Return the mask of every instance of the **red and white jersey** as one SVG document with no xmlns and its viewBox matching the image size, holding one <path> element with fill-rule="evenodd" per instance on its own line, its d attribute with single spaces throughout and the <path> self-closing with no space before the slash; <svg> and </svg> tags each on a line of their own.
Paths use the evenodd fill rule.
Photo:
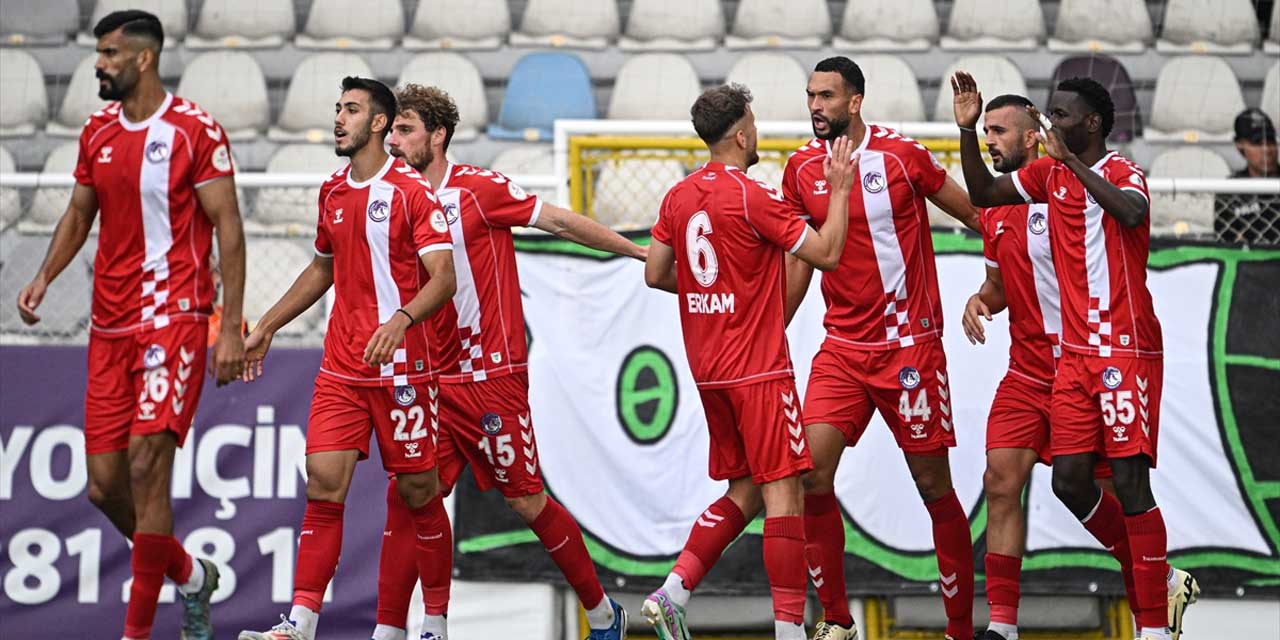
<svg viewBox="0 0 1280 640">
<path fill-rule="evenodd" d="M 320 188 L 318 222 L 315 249 L 318 255 L 333 258 L 334 302 L 325 339 L 320 375 L 348 384 L 360 386 L 400 386 L 422 382 L 439 371 L 441 364 L 432 360 L 428 347 L 429 333 L 426 321 L 408 328 L 402 345 L 395 350 L 393 363 L 372 366 L 363 362 L 364 351 L 374 331 L 417 295 L 430 279 L 419 257 L 431 251 L 450 249 L 450 234 L 444 214 L 428 183 L 414 168 L 390 156 L 380 171 L 366 182 L 354 182 L 349 164 L 332 175 Z"/>
<path fill-rule="evenodd" d="M 80 136 L 78 160 L 74 175 L 77 182 L 93 188 L 99 204 L 101 227 L 93 277 L 92 332 L 121 335 L 146 329 L 160 329 L 177 322 L 203 321 L 211 313 L 216 294 L 210 264 L 213 225 L 198 200 L 196 189 L 211 181 L 234 175 L 228 141 L 218 122 L 190 101 L 167 94 L 156 114 L 138 124 L 127 120 L 118 101 L 91 115 Z"/>
<path fill-rule="evenodd" d="M 909 346 L 942 336 L 943 316 L 925 199 L 943 186 L 947 174 L 922 144 L 879 125 L 869 125 L 856 155 L 860 155 L 858 181 L 850 196 L 848 235 L 838 268 L 821 276 L 821 288 L 828 309 L 824 321 L 828 339 L 861 350 L 888 350 Z M 793 213 L 818 226 L 825 222 L 830 194 L 822 165 L 831 148 L 828 142 L 815 138 L 790 156 L 783 177 L 783 193 Z"/>
<path fill-rule="evenodd" d="M 1149 215 L 1138 227 L 1127 228 L 1101 208 L 1069 168 L 1051 157 L 1042 157 L 1012 174 L 1014 184 L 1026 201 L 1047 203 L 1052 249 L 1062 300 L 1063 332 L 1061 341 L 1063 349 L 1087 355 L 1157 358 L 1162 354 L 1162 332 L 1146 283 L 1150 233 Z M 1148 186 L 1141 168 L 1113 151 L 1094 164 L 1092 170 L 1122 190 L 1134 191 L 1149 201 Z"/>
<path fill-rule="evenodd" d="M 983 209 L 981 218 L 984 257 L 987 265 L 1000 270 L 1009 314 L 1011 344 L 1009 371 L 1047 386 L 1052 386 L 1060 351 L 1061 320 L 1059 288 L 1051 250 L 1047 204 L 1022 204 Z"/>
<path fill-rule="evenodd" d="M 451 232 L 457 288 L 451 304 L 430 319 L 434 359 L 442 365 L 440 380 L 446 383 L 481 381 L 527 369 L 528 354 L 520 286 L 511 227 L 534 225 L 541 211 L 542 202 L 499 173 L 469 165 L 450 163 L 437 192 Z"/>
<path fill-rule="evenodd" d="M 667 193 L 652 231 L 652 239 L 672 247 L 675 253 L 679 304 L 686 352 L 696 384 L 704 389 L 745 385 L 793 375 L 783 320 L 785 286 L 784 251 L 795 253 L 803 241 L 809 227 L 787 210 L 781 194 L 768 184 L 754 180 L 736 168 L 713 161 L 689 175 Z"/>
</svg>

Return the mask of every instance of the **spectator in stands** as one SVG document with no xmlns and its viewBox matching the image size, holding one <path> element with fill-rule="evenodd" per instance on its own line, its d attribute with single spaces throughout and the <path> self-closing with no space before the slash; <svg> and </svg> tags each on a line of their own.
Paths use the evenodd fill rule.
<svg viewBox="0 0 1280 640">
<path fill-rule="evenodd" d="M 1224 195 L 1217 197 L 1215 232 L 1220 240 L 1233 243 L 1266 244 L 1280 244 L 1280 195 Z M 1276 130 L 1270 118 L 1260 109 L 1250 108 L 1238 115 L 1235 121 L 1235 144 L 1246 162 L 1246 166 L 1229 177 L 1233 178 L 1280 178 L 1280 164 L 1277 160 L 1277 143 Z"/>
</svg>

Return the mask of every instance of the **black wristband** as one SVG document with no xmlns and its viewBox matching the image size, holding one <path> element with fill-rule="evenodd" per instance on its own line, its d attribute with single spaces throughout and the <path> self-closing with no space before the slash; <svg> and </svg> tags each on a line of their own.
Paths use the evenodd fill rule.
<svg viewBox="0 0 1280 640">
<path fill-rule="evenodd" d="M 410 322 L 410 326 L 414 326 L 412 325 L 416 323 L 412 315 L 402 308 L 397 308 L 396 312 L 404 314 L 408 318 Z"/>
</svg>

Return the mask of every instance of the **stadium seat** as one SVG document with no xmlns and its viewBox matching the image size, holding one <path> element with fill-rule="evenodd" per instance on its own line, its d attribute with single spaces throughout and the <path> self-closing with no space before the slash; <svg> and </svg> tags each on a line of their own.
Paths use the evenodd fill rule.
<svg viewBox="0 0 1280 640">
<path fill-rule="evenodd" d="M 200 54 L 187 63 L 176 94 L 194 102 L 217 119 L 231 140 L 250 140 L 256 138 L 269 124 L 269 108 L 266 82 L 260 67 L 252 55 L 239 51 L 217 51 Z"/>
<path fill-rule="evenodd" d="M 1273 119 L 1273 123 L 1280 120 L 1280 62 L 1277 62 L 1266 72 L 1259 105 L 1263 112 Z"/>
<path fill-rule="evenodd" d="M 57 46 L 67 42 L 68 36 L 75 33 L 79 27 L 79 8 L 75 0 L 5 0 L 4 11 L 0 13 L 0 43 L 11 46 Z"/>
<path fill-rule="evenodd" d="M 917 78 L 911 68 L 902 58 L 892 55 L 862 55 L 855 59 L 864 73 L 866 85 L 862 111 L 863 118 L 868 121 L 889 123 L 926 121 L 926 116 Z"/>
<path fill-rule="evenodd" d="M 652 226 L 667 191 L 685 177 L 684 167 L 679 161 L 654 159 L 623 159 L 607 161 L 600 170 L 590 213 L 598 221 L 615 229 L 646 229 Z"/>
<path fill-rule="evenodd" d="M 296 30 L 296 20 L 292 0 L 204 0 L 193 32 L 188 35 L 184 45 L 191 49 L 230 48 L 277 48 L 284 44 L 286 38 L 292 37 Z"/>
<path fill-rule="evenodd" d="M 71 187 L 41 187 L 35 191 L 26 221 L 37 228 L 50 229 L 56 224 L 67 208 L 72 192 Z M 66 142 L 53 149 L 45 159 L 42 172 L 46 174 L 73 174 L 77 163 L 79 150 L 79 142 Z"/>
<path fill-rule="evenodd" d="M 46 134 L 57 137 L 67 137 L 78 138 L 88 118 L 108 103 L 98 97 L 99 86 L 95 74 L 96 53 L 90 53 L 82 59 L 75 68 L 67 85 L 55 118 L 48 123 L 45 130 Z"/>
<path fill-rule="evenodd" d="M 349 76 L 374 77 L 372 70 L 361 56 L 351 53 L 328 52 L 310 55 L 300 63 L 292 76 L 276 127 L 271 128 L 268 134 L 269 139 L 282 142 L 301 141 L 316 143 L 330 140 L 333 127 L 333 104 L 338 100 L 342 77 Z"/>
<path fill-rule="evenodd" d="M 1268 35 L 1266 40 L 1263 45 L 1265 53 L 1274 55 L 1280 52 L 1280 2 L 1272 5 L 1272 10 L 1268 30 Z"/>
<path fill-rule="evenodd" d="M 603 49 L 619 35 L 620 21 L 616 0 L 596 0 L 586 3 L 576 0 L 529 0 L 519 30 L 511 33 L 509 40 L 513 46 L 536 46 L 565 47 L 585 49 Z"/>
<path fill-rule="evenodd" d="M 613 119 L 637 119 L 686 120 L 689 116 L 689 109 L 702 90 L 697 75 L 689 60 L 679 53 L 642 53 L 628 56 L 617 74 L 606 117 Z"/>
<path fill-rule="evenodd" d="M 20 137 L 31 136 L 46 121 L 48 109 L 44 76 L 38 63 L 31 55 L 22 50 L 10 48 L 0 48 L 0 137 Z"/>
<path fill-rule="evenodd" d="M 1037 48 L 1045 36 L 1044 16 L 1038 0 L 955 0 L 952 5 L 947 33 L 941 40 L 940 44 L 944 49 L 993 51 L 1012 50 L 1031 50 Z"/>
<path fill-rule="evenodd" d="M 403 47 L 410 50 L 443 49 L 474 50 L 499 48 L 511 29 L 511 19 L 507 0 L 420 0 L 408 35 L 404 38 Z M 440 20 L 440 16 L 450 16 L 447 21 Z"/>
<path fill-rule="evenodd" d="M 627 24 L 627 31 L 618 44 L 623 51 L 654 50 L 706 51 L 714 50 L 725 33 L 725 20 L 723 6 L 719 0 L 633 0 Z"/>
<path fill-rule="evenodd" d="M 1116 59 L 1106 55 L 1089 55 L 1065 58 L 1055 70 L 1050 81 L 1050 96 L 1061 81 L 1073 77 L 1087 77 L 1096 80 L 1109 90 L 1115 107 L 1115 121 L 1110 140 L 1118 142 L 1127 142 L 1142 134 L 1141 112 L 1132 80 L 1123 65 Z"/>
<path fill-rule="evenodd" d="M 820 48 L 832 32 L 831 18 L 826 3 L 821 0 L 741 0 L 738 4 L 731 34 L 726 38 L 726 46 L 732 49 L 753 48 Z"/>
<path fill-rule="evenodd" d="M 19 189 L 4 187 L 0 189 L 0 231 L 5 230 L 22 217 L 21 201 Z M 16 167 L 12 156 L 6 148 L 0 146 L 0 174 L 10 174 L 16 172 Z"/>
<path fill-rule="evenodd" d="M 795 58 L 785 53 L 765 52 L 755 52 L 742 55 L 728 71 L 726 82 L 740 83 L 751 89 L 753 96 L 752 109 L 757 120 L 783 120 L 806 121 L 810 118 L 803 91 L 808 79 L 808 73 Z M 687 118 L 688 106 L 685 110 Z"/>
<path fill-rule="evenodd" d="M 533 141 L 551 138 L 554 120 L 571 118 L 592 119 L 597 117 L 592 82 L 585 64 L 577 56 L 560 52 L 530 53 L 519 60 L 511 71 L 497 122 L 488 127 L 488 136 L 497 139 L 519 139 Z"/>
<path fill-rule="evenodd" d="M 185 0 L 96 0 L 91 18 L 86 25 L 87 31 L 80 33 L 77 37 L 77 43 L 82 46 L 95 47 L 98 40 L 92 34 L 93 27 L 106 15 L 115 11 L 135 9 L 148 11 L 159 18 L 165 34 L 165 49 L 171 48 L 186 36 L 188 25 L 188 7 L 190 3 Z"/>
<path fill-rule="evenodd" d="M 1259 38 L 1259 25 L 1251 0 L 1166 0 L 1162 31 L 1157 42 L 1157 51 L 1168 54 L 1197 53 L 1210 53 L 1220 55 L 1246 55 L 1252 52 Z"/>
<path fill-rule="evenodd" d="M 853 51 L 926 51 L 938 40 L 939 22 L 934 3 L 930 0 L 863 0 L 856 2 L 846 2 L 841 24 L 841 29 L 834 39 L 833 46 L 836 50 Z"/>
<path fill-rule="evenodd" d="M 780 162 L 762 161 L 748 168 L 747 174 L 752 178 L 766 183 L 781 191 L 782 177 L 784 172 L 785 162 Z"/>
<path fill-rule="evenodd" d="M 942 74 L 932 119 L 939 122 L 952 121 L 954 117 L 953 102 L 953 93 L 950 83 L 951 78 L 957 70 L 964 70 L 974 77 L 983 96 L 989 98 L 1004 94 L 1027 95 L 1026 83 L 1019 69 L 1007 58 L 999 55 L 977 54 L 962 57 L 948 67 Z"/>
<path fill-rule="evenodd" d="M 250 236 L 246 243 L 246 269 L 244 306 L 243 313 L 250 326 L 256 324 L 262 317 L 289 288 L 297 277 L 310 263 L 314 254 L 314 248 L 309 239 L 261 237 Z M 313 305 L 294 320 L 280 329 L 279 335 L 292 336 L 305 336 L 316 331 L 324 315 L 325 303 L 321 301 Z"/>
<path fill-rule="evenodd" d="M 1188 233 L 1213 234 L 1215 196 L 1211 193 L 1165 193 L 1157 192 L 1151 194 L 1151 225 L 1153 233 L 1172 232 L 1181 235 Z M 1163 152 L 1152 161 L 1149 176 L 1155 178 L 1226 178 L 1230 173 L 1229 165 L 1221 156 L 1209 149 L 1192 146 L 1186 146 Z"/>
<path fill-rule="evenodd" d="M 317 203 L 317 190 L 324 179 L 320 179 L 311 187 L 272 187 L 260 189 L 250 215 L 246 216 L 246 225 L 254 227 L 283 228 L 292 232 L 313 233 L 318 220 Z M 305 144 L 288 144 L 277 149 L 266 166 L 266 174 L 312 174 L 318 177 L 330 175 L 344 166 L 348 160 L 335 155 L 333 145 Z"/>
<path fill-rule="evenodd" d="M 505 149 L 496 156 L 490 164 L 492 169 L 508 176 L 518 183 L 523 176 L 545 176 L 554 174 L 554 153 L 551 144 L 522 144 Z M 555 188 L 534 188 L 520 184 L 529 192 L 548 202 L 568 207 L 569 203 L 558 202 Z"/>
<path fill-rule="evenodd" d="M 1152 20 L 1144 0 L 1061 0 L 1054 33 L 1048 40 L 1048 49 L 1057 52 L 1113 52 L 1140 53 L 1153 38 Z M 1098 16 L 1107 16 L 1103 21 Z"/>
<path fill-rule="evenodd" d="M 398 82 L 399 86 L 412 83 L 438 87 L 448 92 L 458 107 L 460 118 L 452 139 L 456 141 L 474 140 L 487 122 L 488 104 L 480 72 L 470 60 L 456 53 L 437 52 L 417 55 L 404 66 Z"/>
<path fill-rule="evenodd" d="M 40 308 L 41 323 L 29 327 L 21 322 L 16 303 L 0 305 L 0 328 L 6 335 L 49 336 L 64 339 L 80 335 L 87 329 L 90 312 L 91 288 L 91 265 L 96 244 L 91 240 L 72 260 L 50 285 Z M 0 255 L 0 299 L 8 301 L 16 300 L 19 292 L 31 279 L 44 257 L 49 243 L 49 236 L 44 234 L 28 235 L 10 232 L 5 234 L 3 251 Z"/>
<path fill-rule="evenodd" d="M 1220 58 L 1209 56 L 1188 56 L 1168 60 L 1159 73 L 1156 83 L 1150 120 L 1143 136 L 1151 142 L 1183 141 L 1188 142 L 1229 142 L 1233 137 L 1233 124 L 1235 116 L 1245 108 L 1241 87 L 1231 67 Z"/>
<path fill-rule="evenodd" d="M 313 0 L 304 30 L 296 36 L 295 43 L 301 49 L 316 49 L 390 50 L 405 33 L 404 8 L 399 0 L 361 0 L 358 7 L 354 7 L 348 0 Z M 358 11 L 358 19 L 352 20 L 352 10 Z"/>
<path fill-rule="evenodd" d="M 932 201 L 926 200 L 926 207 L 930 228 L 964 230 L 964 225 L 935 205 Z M 954 180 L 963 189 L 966 184 L 961 165 L 957 163 L 946 167 L 948 176 Z"/>
</svg>

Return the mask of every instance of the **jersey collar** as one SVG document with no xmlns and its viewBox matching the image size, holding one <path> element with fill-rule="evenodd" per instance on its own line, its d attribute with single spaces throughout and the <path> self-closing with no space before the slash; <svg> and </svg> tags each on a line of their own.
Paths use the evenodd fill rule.
<svg viewBox="0 0 1280 640">
<path fill-rule="evenodd" d="M 1115 151 L 1108 151 L 1103 157 L 1090 167 L 1091 170 L 1095 172 L 1099 171 L 1116 153 Z"/>
<path fill-rule="evenodd" d="M 348 163 L 348 170 L 346 180 L 349 186 L 354 189 L 362 189 L 368 187 L 373 183 L 382 179 L 389 170 L 391 166 L 396 160 L 395 156 L 388 155 L 388 158 L 381 169 L 375 175 L 363 182 L 355 182 L 352 178 L 350 167 L 352 166 Z"/>
<path fill-rule="evenodd" d="M 853 153 L 855 155 L 859 154 L 866 149 L 872 136 L 872 124 L 865 124 L 866 131 L 858 148 L 855 149 Z M 829 156 L 831 153 L 831 145 L 829 140 L 823 140 L 825 154 Z"/>
<path fill-rule="evenodd" d="M 125 117 L 125 112 L 122 104 L 120 108 L 118 118 L 121 125 L 126 131 L 139 131 L 147 129 L 153 122 L 157 120 L 170 109 L 173 99 L 173 93 L 166 92 L 165 99 L 157 110 L 146 119 L 137 123 L 132 122 Z"/>
<path fill-rule="evenodd" d="M 446 170 L 439 186 L 435 191 L 441 191 L 448 187 L 447 186 L 456 166 L 452 161 L 447 162 Z"/>
</svg>

